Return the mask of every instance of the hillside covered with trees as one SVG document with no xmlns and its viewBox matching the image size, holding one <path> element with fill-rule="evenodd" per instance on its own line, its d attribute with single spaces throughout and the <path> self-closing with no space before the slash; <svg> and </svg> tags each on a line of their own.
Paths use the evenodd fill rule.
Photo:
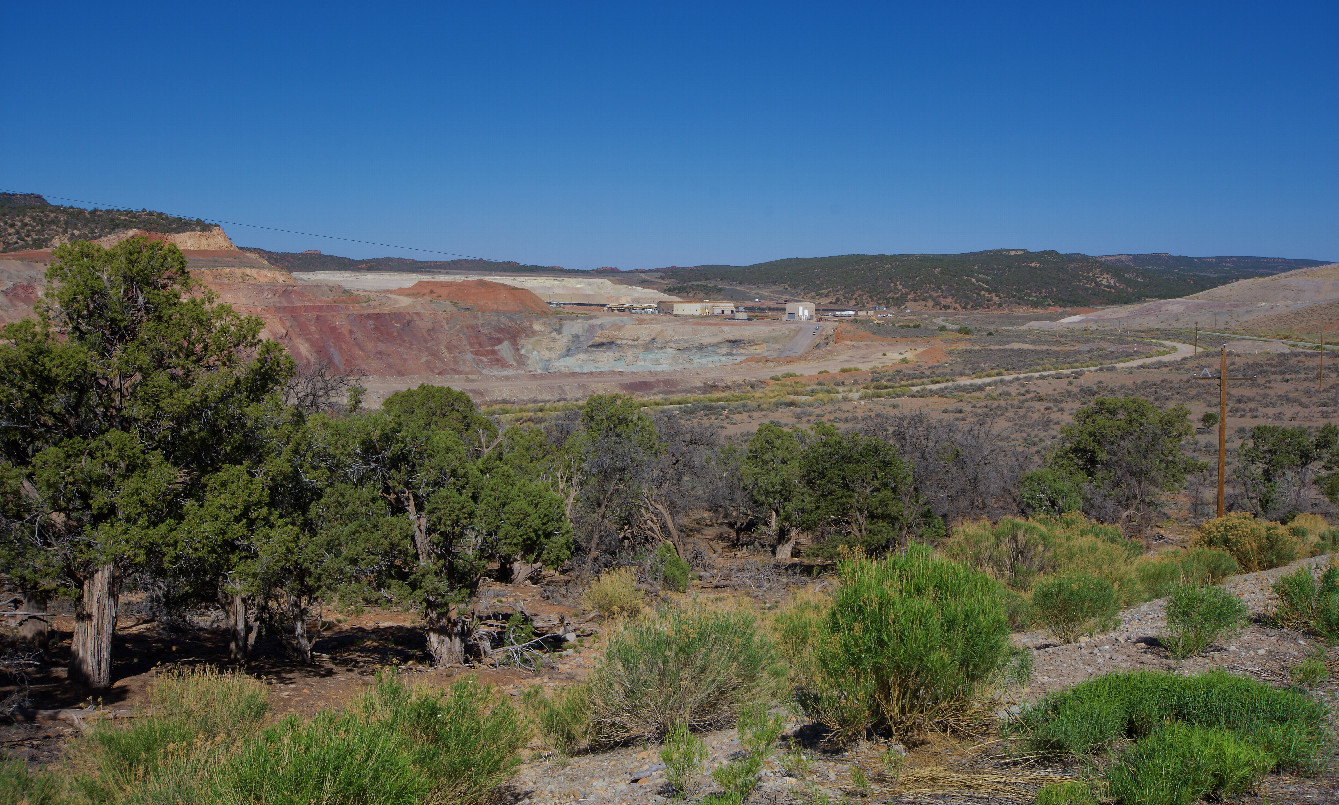
<svg viewBox="0 0 1339 805">
<path fill-rule="evenodd" d="M 376 258 L 351 258 L 327 254 L 315 250 L 300 252 L 276 252 L 255 248 L 244 249 L 258 255 L 277 267 L 293 272 L 332 271 L 371 271 L 437 273 L 451 271 L 486 272 L 552 272 L 570 271 L 562 268 L 522 264 L 514 261 L 495 261 L 468 258 L 443 261 L 416 260 L 407 258 L 384 257 Z"/>
<path fill-rule="evenodd" d="M 1125 304 L 1142 300 L 1184 296 L 1253 274 L 1241 274 L 1226 264 L 1191 264 L 1187 267 L 1126 265 L 1084 255 L 1044 251 L 1002 249 L 960 254 L 853 255 L 786 259 L 745 266 L 720 265 L 664 269 L 660 272 L 672 284 L 719 282 L 757 290 L 770 290 L 842 305 L 882 305 L 893 307 L 909 304 L 947 309 L 982 309 L 1008 305 L 1066 307 Z M 1268 274 L 1297 267 L 1280 265 L 1272 270 L 1253 262 L 1249 268 Z M 1233 260 L 1239 258 L 1188 258 L 1192 260 Z"/>
<path fill-rule="evenodd" d="M 176 217 L 164 213 L 142 210 L 97 209 L 52 205 L 40 194 L 0 193 L 0 253 L 46 248 L 74 240 L 94 240 L 117 232 L 134 229 L 167 234 L 190 232 L 208 232 L 213 226 L 201 220 Z"/>
</svg>

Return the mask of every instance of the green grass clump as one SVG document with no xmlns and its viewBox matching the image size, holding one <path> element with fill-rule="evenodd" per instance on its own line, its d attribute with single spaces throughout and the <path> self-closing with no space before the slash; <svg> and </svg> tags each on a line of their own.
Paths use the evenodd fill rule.
<svg viewBox="0 0 1339 805">
<path fill-rule="evenodd" d="M 592 743 L 597 746 L 615 745 L 637 740 L 660 740 L 680 723 L 695 731 L 720 728 L 734 721 L 743 707 L 771 700 L 784 673 L 775 646 L 751 614 L 738 611 L 718 611 L 695 605 L 687 608 L 666 608 L 623 625 L 610 638 L 604 655 L 591 675 L 589 696 Z"/>
<path fill-rule="evenodd" d="M 268 694 L 262 682 L 242 674 L 205 668 L 163 672 L 150 686 L 144 713 L 127 724 L 109 721 L 98 721 L 89 733 L 73 742 L 68 751 L 72 774 L 68 780 L 77 792 L 93 802 L 131 801 L 147 790 L 190 788 L 200 772 L 200 759 L 220 753 L 239 740 L 244 740 L 258 733 L 268 709 Z"/>
<path fill-rule="evenodd" d="M 1309 632 L 1332 644 L 1339 643 L 1339 565 L 1332 563 L 1317 575 L 1309 568 L 1302 567 L 1274 582 L 1273 589 L 1278 598 L 1274 618 L 1280 625 Z"/>
<path fill-rule="evenodd" d="M 56 805 L 64 801 L 57 779 L 49 773 L 30 772 L 22 762 L 14 759 L 0 758 L 0 805 Z"/>
<path fill-rule="evenodd" d="M 1069 782 L 1049 784 L 1043 787 L 1038 791 L 1035 801 L 1035 805 L 1097 805 L 1097 801 L 1088 785 L 1079 781 L 1067 781 Z"/>
<path fill-rule="evenodd" d="M 1320 650 L 1305 660 L 1289 669 L 1290 677 L 1294 685 L 1304 688 L 1310 688 L 1329 679 L 1328 667 L 1324 661 L 1324 651 Z"/>
<path fill-rule="evenodd" d="M 1210 585 L 1184 584 L 1173 589 L 1166 608 L 1166 618 L 1169 634 L 1164 641 L 1173 657 L 1180 660 L 1197 654 L 1221 637 L 1229 637 L 1239 632 L 1246 624 L 1249 614 L 1247 607 L 1240 599 L 1222 587 Z"/>
<path fill-rule="evenodd" d="M 1066 643 L 1073 643 L 1082 634 L 1092 635 L 1115 627 L 1119 605 L 1115 589 L 1109 581 L 1084 573 L 1075 573 L 1069 575 L 1050 578 L 1038 582 L 1033 591 L 1032 606 L 1036 618 L 1058 639 Z"/>
<path fill-rule="evenodd" d="M 1204 799 L 1217 799 L 1250 790 L 1274 767 L 1275 759 L 1270 753 L 1233 732 L 1181 723 L 1172 723 L 1160 729 L 1121 754 L 1119 762 L 1106 772 L 1108 795 L 1122 805 L 1193 805 Z"/>
<path fill-rule="evenodd" d="M 1146 671 L 1113 673 L 1092 679 L 1072 688 L 1050 695 L 1024 711 L 1006 731 L 1021 736 L 1030 749 L 1043 754 L 1088 757 L 1107 751 L 1119 740 L 1144 738 L 1169 722 L 1234 732 L 1271 755 L 1282 769 L 1307 770 L 1313 767 L 1322 746 L 1329 740 L 1326 706 L 1297 690 L 1278 690 L 1258 682 L 1216 670 L 1189 677 Z"/>
<path fill-rule="evenodd" d="M 471 680 L 460 681 L 439 692 L 411 691 L 393 676 L 385 675 L 346 712 L 322 712 L 308 722 L 291 716 L 247 744 L 206 781 L 207 800 L 228 805 L 260 805 L 315 802 L 399 805 L 457 803 L 471 805 L 482 802 L 513 773 L 528 735 L 510 704 L 491 690 Z"/>
<path fill-rule="evenodd" d="M 571 756 L 586 745 L 589 739 L 589 687 L 585 684 L 575 684 L 555 692 L 552 696 L 545 696 L 538 684 L 527 689 L 522 694 L 522 705 L 526 708 L 538 730 L 539 736 L 550 749 L 561 756 Z"/>
<path fill-rule="evenodd" d="M 870 730 L 898 734 L 913 733 L 937 722 L 949 727 L 975 718 L 991 690 L 1015 664 L 1016 653 L 1009 641 L 1006 608 L 998 583 L 961 564 L 934 557 L 926 546 L 913 545 L 905 553 L 877 561 L 853 558 L 839 564 L 839 584 L 823 617 L 796 618 L 792 625 L 798 632 L 806 622 L 814 632 L 790 639 L 812 650 L 813 677 L 796 695 L 805 713 L 830 728 L 839 740 L 857 739 Z"/>
<path fill-rule="evenodd" d="M 724 797 L 731 801 L 733 797 L 742 802 L 757 786 L 764 763 L 772 753 L 784 726 L 784 716 L 769 714 L 765 705 L 754 705 L 741 711 L 737 725 L 738 734 L 745 751 L 742 755 L 734 758 L 724 765 L 713 770 L 712 777 L 724 790 Z"/>
<path fill-rule="evenodd" d="M 659 754 L 665 766 L 666 780 L 673 789 L 675 798 L 685 798 L 694 794 L 700 786 L 700 779 L 703 773 L 708 755 L 708 751 L 704 741 L 690 732 L 686 725 L 680 723 L 666 736 L 664 744 Z"/>
</svg>

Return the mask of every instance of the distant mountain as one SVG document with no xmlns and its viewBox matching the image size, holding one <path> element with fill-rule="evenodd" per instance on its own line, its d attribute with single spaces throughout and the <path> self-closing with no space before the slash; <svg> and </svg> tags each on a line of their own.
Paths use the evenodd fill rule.
<svg viewBox="0 0 1339 805">
<path fill-rule="evenodd" d="M 1166 271 L 1226 278 L 1233 280 L 1269 275 L 1326 264 L 1330 261 L 1244 256 L 1190 257 L 1160 253 L 1140 254 L 1105 255 L 1094 258 L 1107 264 L 1146 269 L 1154 271 Z"/>
<path fill-rule="evenodd" d="M 197 219 L 187 219 L 156 212 L 107 209 L 90 209 L 53 205 L 38 194 L 0 193 L 0 252 L 8 252 L 48 248 L 73 240 L 92 240 L 132 229 L 168 234 L 191 232 L 209 232 L 213 225 Z"/>
<path fill-rule="evenodd" d="M 258 255 L 274 265 L 292 272 L 334 271 L 438 273 L 443 272 L 505 273 L 512 272 L 566 272 L 570 269 L 529 265 L 508 261 L 492 261 L 477 259 L 462 259 L 446 261 L 428 261 L 388 257 L 357 259 L 325 254 L 318 251 L 290 252 L 274 252 L 261 249 L 244 247 L 243 251 L 248 251 Z"/>
<path fill-rule="evenodd" d="M 1120 304 L 1146 299 L 1176 297 L 1213 287 L 1223 281 L 1209 276 L 1174 270 L 1158 271 L 1104 262 L 1086 255 L 1043 251 L 1001 249 L 961 254 L 851 255 L 786 259 L 745 266 L 707 266 L 665 269 L 656 272 L 672 285 L 713 282 L 729 284 L 753 294 L 762 293 L 809 297 L 816 301 L 841 305 L 917 306 L 944 309 L 982 309 L 1006 306 L 1069 307 Z"/>
</svg>

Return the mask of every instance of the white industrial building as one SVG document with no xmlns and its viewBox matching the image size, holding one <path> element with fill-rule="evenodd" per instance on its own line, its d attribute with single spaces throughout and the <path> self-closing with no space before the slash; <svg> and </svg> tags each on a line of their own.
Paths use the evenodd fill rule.
<svg viewBox="0 0 1339 805">
<path fill-rule="evenodd" d="M 812 320 L 814 316 L 814 304 L 805 302 L 787 302 L 785 310 L 785 319 L 790 320 L 805 321 Z"/>
</svg>

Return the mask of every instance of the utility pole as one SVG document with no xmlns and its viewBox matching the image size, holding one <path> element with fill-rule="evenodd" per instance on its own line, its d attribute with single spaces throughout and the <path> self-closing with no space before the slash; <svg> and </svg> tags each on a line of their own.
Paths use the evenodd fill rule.
<svg viewBox="0 0 1339 805">
<path fill-rule="evenodd" d="M 1198 351 L 1198 324 L 1199 323 L 1195 322 L 1194 327 L 1194 348 L 1193 355 L 1197 357 Z"/>
<path fill-rule="evenodd" d="M 1324 330 L 1319 332 L 1319 359 L 1318 382 L 1318 388 L 1323 390 L 1324 363 L 1325 343 Z"/>
<path fill-rule="evenodd" d="M 1223 344 L 1220 351 L 1220 372 L 1215 378 L 1207 367 L 1193 379 L 1218 379 L 1219 383 L 1218 457 L 1217 500 L 1217 517 L 1223 517 L 1225 512 L 1226 443 L 1227 423 L 1227 384 L 1229 379 L 1238 380 L 1253 379 L 1249 377 L 1241 377 L 1229 378 L 1227 368 L 1227 353 L 1226 344 Z"/>
</svg>

